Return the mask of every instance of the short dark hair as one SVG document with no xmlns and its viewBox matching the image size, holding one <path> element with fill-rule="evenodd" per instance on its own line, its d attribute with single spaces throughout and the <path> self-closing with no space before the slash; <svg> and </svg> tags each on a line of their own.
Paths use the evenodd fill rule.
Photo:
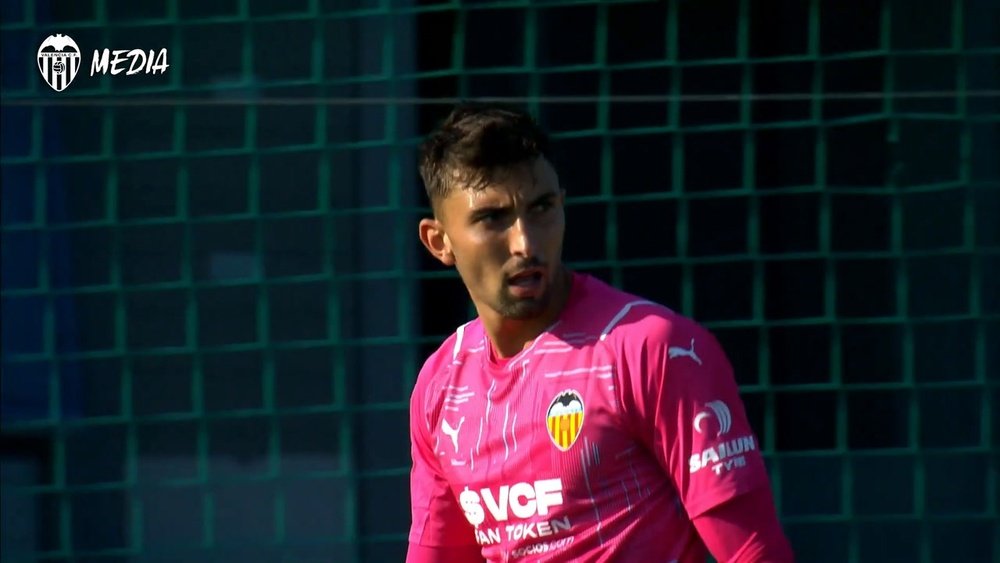
<svg viewBox="0 0 1000 563">
<path fill-rule="evenodd" d="M 549 137 L 527 112 L 513 106 L 494 103 L 468 102 L 457 105 L 438 128 L 429 135 L 421 147 L 419 168 L 430 203 L 434 206 L 452 190 L 457 180 L 474 189 L 484 188 L 499 171 L 542 157 L 550 158 Z"/>
</svg>

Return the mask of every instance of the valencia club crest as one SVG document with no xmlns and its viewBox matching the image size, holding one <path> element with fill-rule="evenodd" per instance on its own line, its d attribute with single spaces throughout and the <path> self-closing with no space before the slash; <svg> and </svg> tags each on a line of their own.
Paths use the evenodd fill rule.
<svg viewBox="0 0 1000 563">
<path fill-rule="evenodd" d="M 556 447 L 562 451 L 566 451 L 574 444 L 580 433 L 584 417 L 584 403 L 580 394 L 574 390 L 566 390 L 559 393 L 551 403 L 548 408 L 546 416 L 546 422 L 549 435 Z"/>
</svg>

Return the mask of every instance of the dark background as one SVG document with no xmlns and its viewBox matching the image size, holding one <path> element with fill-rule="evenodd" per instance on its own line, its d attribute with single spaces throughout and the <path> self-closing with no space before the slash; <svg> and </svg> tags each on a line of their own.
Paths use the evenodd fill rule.
<svg viewBox="0 0 1000 563">
<path fill-rule="evenodd" d="M 691 316 L 712 328 L 732 358 L 751 420 L 767 455 L 781 517 L 801 561 L 988 561 L 998 557 L 998 281 L 1000 12 L 987 0 L 904 2 L 540 2 L 535 5 L 344 2 L 30 2 L 3 0 L 2 138 L 3 370 L 2 378 L 3 556 L 6 561 L 398 561 L 403 557 L 408 519 L 407 397 L 422 359 L 472 313 L 460 280 L 426 256 L 415 236 L 426 202 L 416 170 L 415 146 L 458 98 L 521 97 L 556 139 L 556 165 L 569 196 L 566 258 L 573 266 Z M 65 93 L 49 91 L 34 67 L 36 46 L 52 32 L 72 35 L 83 51 L 83 69 Z M 171 66 L 164 76 L 88 76 L 92 50 L 168 47 Z"/>
</svg>

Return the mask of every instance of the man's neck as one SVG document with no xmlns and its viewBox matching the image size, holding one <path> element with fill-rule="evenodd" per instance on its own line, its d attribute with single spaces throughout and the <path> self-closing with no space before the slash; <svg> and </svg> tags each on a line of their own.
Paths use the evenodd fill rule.
<svg viewBox="0 0 1000 563">
<path fill-rule="evenodd" d="M 505 318 L 493 312 L 488 316 L 480 315 L 495 355 L 500 358 L 506 358 L 511 357 L 519 353 L 524 349 L 559 318 L 565 306 L 571 292 L 572 282 L 572 273 L 567 269 L 563 269 L 562 273 L 555 289 L 555 294 L 547 311 L 538 317 L 525 320 Z"/>
</svg>

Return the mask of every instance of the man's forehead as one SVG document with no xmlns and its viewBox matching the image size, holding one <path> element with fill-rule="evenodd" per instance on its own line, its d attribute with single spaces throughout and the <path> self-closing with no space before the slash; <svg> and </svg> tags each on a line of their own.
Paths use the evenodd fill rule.
<svg viewBox="0 0 1000 563">
<path fill-rule="evenodd" d="M 456 182 L 449 198 L 456 198 L 471 205 L 481 205 L 506 201 L 512 198 L 530 200 L 550 193 L 557 194 L 559 189 L 557 177 L 549 164 L 542 159 L 538 159 L 534 164 L 525 164 L 500 171 L 492 175 L 487 182 L 477 184 L 466 182 Z"/>
</svg>

